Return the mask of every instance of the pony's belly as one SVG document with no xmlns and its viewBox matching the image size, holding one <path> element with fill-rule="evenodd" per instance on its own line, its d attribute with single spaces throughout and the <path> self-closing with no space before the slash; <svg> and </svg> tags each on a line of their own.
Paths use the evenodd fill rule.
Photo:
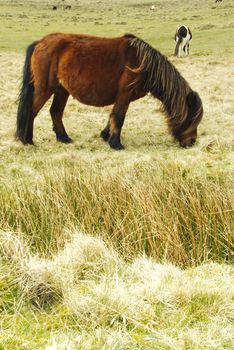
<svg viewBox="0 0 234 350">
<path fill-rule="evenodd" d="M 59 81 L 74 98 L 85 104 L 93 106 L 106 106 L 114 103 L 117 94 L 119 83 L 123 70 L 118 61 L 117 61 L 115 65 L 108 65 L 106 61 L 103 57 L 95 62 L 94 57 L 89 57 L 85 60 L 83 56 L 77 57 L 77 55 L 64 63 L 61 60 L 57 76 Z"/>
<path fill-rule="evenodd" d="M 114 103 L 115 99 L 115 95 L 111 94 L 112 95 L 102 94 L 98 93 L 98 91 L 96 92 L 91 89 L 84 92 L 82 90 L 81 92 L 77 91 L 72 94 L 72 96 L 80 102 L 85 104 L 87 105 L 99 107 L 104 106 L 110 105 Z"/>
<path fill-rule="evenodd" d="M 80 102 L 87 105 L 100 107 L 110 105 L 114 103 L 116 97 L 117 91 L 117 87 L 112 85 L 113 86 L 107 86 L 107 84 L 100 84 L 96 81 L 90 82 L 85 81 L 81 79 L 78 79 L 75 84 L 67 83 L 67 85 L 65 81 L 60 80 L 60 84 L 64 86 L 71 95 Z"/>
</svg>

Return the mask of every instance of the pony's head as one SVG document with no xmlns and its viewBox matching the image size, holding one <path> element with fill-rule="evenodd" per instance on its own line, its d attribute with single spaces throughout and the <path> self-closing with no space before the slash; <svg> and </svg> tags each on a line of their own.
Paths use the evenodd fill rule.
<svg viewBox="0 0 234 350">
<path fill-rule="evenodd" d="M 131 39 L 131 45 L 137 49 L 137 53 L 139 60 L 139 67 L 135 69 L 129 69 L 134 73 L 139 74 L 139 78 L 134 81 L 132 85 L 135 86 L 142 86 L 144 92 L 150 91 L 153 96 L 161 101 L 162 105 L 162 109 L 165 113 L 170 131 L 172 134 L 179 142 L 182 147 L 187 147 L 191 146 L 195 143 L 197 136 L 197 128 L 202 118 L 203 112 L 202 102 L 197 92 L 193 91 L 189 85 L 176 68 L 166 57 L 139 38 L 136 37 Z"/>
<path fill-rule="evenodd" d="M 187 117 L 181 122 L 177 124 L 177 123 L 172 126 L 172 132 L 173 136 L 177 139 L 182 147 L 191 147 L 195 142 L 197 138 L 197 128 L 202 118 L 203 114 L 203 109 L 202 102 L 198 93 L 194 91 L 190 91 L 187 95 L 186 100 Z"/>
</svg>

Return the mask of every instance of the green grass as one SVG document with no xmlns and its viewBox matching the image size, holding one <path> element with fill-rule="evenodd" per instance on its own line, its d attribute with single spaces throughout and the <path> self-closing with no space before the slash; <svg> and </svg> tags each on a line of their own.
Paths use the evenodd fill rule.
<svg viewBox="0 0 234 350">
<path fill-rule="evenodd" d="M 2 88 L 0 98 L 0 350 L 30 349 L 133 350 L 228 350 L 234 347 L 233 313 L 234 309 L 233 271 L 234 219 L 234 157 L 233 91 L 234 81 L 232 71 L 234 51 L 231 39 L 234 33 L 233 1 L 227 0 L 217 4 L 213 1 L 155 1 L 156 11 L 150 11 L 151 2 L 147 0 L 113 1 L 102 0 L 58 1 L 53 4 L 45 0 L 11 1 L 1 0 L 0 5 L 0 84 Z M 111 109 L 88 107 L 70 99 L 65 111 L 64 120 L 67 131 L 74 141 L 71 145 L 56 143 L 49 114 L 50 100 L 35 121 L 34 146 L 24 146 L 14 140 L 15 117 L 25 49 L 28 44 L 48 33 L 56 31 L 111 36 L 133 33 L 141 37 L 168 56 L 191 85 L 200 94 L 204 107 L 204 118 L 199 126 L 197 143 L 190 149 L 181 149 L 169 134 L 158 101 L 149 96 L 130 104 L 121 139 L 126 147 L 124 152 L 114 152 L 98 135 L 105 124 Z M 179 60 L 173 57 L 175 28 L 182 23 L 189 25 L 193 34 L 190 57 Z M 64 10 L 64 4 L 71 4 L 72 10 Z M 59 5 L 56 12 L 50 8 L 55 4 Z"/>
<path fill-rule="evenodd" d="M 108 36 L 116 36 L 130 31 L 143 38 L 159 49 L 170 55 L 173 51 L 174 43 L 173 38 L 176 27 L 182 22 L 188 22 L 194 34 L 194 40 L 200 43 L 193 53 L 205 55 L 223 50 L 233 54 L 233 49 L 230 45 L 229 38 L 233 35 L 234 29 L 233 24 L 232 5 L 230 0 L 220 6 L 216 6 L 211 2 L 198 1 L 192 6 L 187 1 L 173 2 L 168 0 L 157 2 L 155 11 L 150 11 L 150 1 L 118 1 L 114 2 L 104 1 L 78 1 L 69 1 L 73 10 L 65 10 L 63 2 L 59 0 L 57 12 L 52 10 L 53 5 L 45 1 L 27 1 L 26 4 L 20 1 L 14 1 L 14 3 L 3 0 L 0 5 L 1 13 L 1 28 L 2 37 L 0 51 L 23 51 L 28 44 L 46 34 L 52 32 L 80 32 Z M 209 26 L 214 26 L 211 31 Z"/>
</svg>

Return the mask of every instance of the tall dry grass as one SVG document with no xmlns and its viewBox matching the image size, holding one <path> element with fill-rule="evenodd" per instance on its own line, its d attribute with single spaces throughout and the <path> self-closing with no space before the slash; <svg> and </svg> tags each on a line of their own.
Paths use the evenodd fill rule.
<svg viewBox="0 0 234 350">
<path fill-rule="evenodd" d="M 126 260 L 143 252 L 161 262 L 167 261 L 182 266 L 194 265 L 211 260 L 221 262 L 233 262 L 234 202 L 233 193 L 230 182 L 219 177 L 196 176 L 191 169 L 174 163 L 150 165 L 143 163 L 134 167 L 131 172 L 114 174 L 101 173 L 96 169 L 61 166 L 60 174 L 50 171 L 44 175 L 44 180 L 34 187 L 25 185 L 11 188 L 9 184 L 3 184 L 0 193 L 0 225 L 2 229 L 21 232 L 30 242 L 31 248 L 45 255 L 50 254 L 62 246 L 67 238 L 66 230 L 71 230 L 75 228 L 96 236 L 100 236 L 109 243 L 123 255 Z"/>
</svg>

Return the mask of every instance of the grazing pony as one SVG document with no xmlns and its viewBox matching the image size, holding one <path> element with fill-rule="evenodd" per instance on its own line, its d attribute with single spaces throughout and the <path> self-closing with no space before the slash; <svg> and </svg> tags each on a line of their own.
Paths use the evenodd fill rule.
<svg viewBox="0 0 234 350">
<path fill-rule="evenodd" d="M 114 38 L 104 38 L 78 34 L 70 34 L 54 33 L 46 36 L 40 40 L 33 43 L 27 48 L 26 57 L 23 72 L 23 78 L 18 107 L 16 137 L 25 144 L 33 144 L 33 127 L 34 119 L 47 100 L 53 95 L 53 99 L 50 112 L 57 140 L 66 143 L 72 142 L 65 129 L 62 120 L 63 112 L 70 94 L 79 101 L 87 105 L 96 106 L 105 106 L 114 104 L 108 123 L 101 133 L 101 137 L 114 149 L 119 150 L 123 148 L 120 139 L 121 131 L 129 103 L 142 97 L 149 92 L 156 98 L 160 100 L 167 118 L 169 128 L 172 134 L 180 143 L 184 147 L 193 145 L 197 137 L 197 127 L 202 118 L 203 110 L 202 103 L 198 93 L 192 90 L 190 86 L 173 65 L 158 51 L 142 40 L 130 34 Z"/>
<path fill-rule="evenodd" d="M 174 55 L 178 57 L 180 57 L 182 56 L 182 52 L 183 50 L 186 56 L 189 55 L 189 43 L 192 38 L 192 34 L 190 30 L 186 25 L 181 25 L 183 26 L 178 27 L 174 36 L 176 43 Z"/>
</svg>

